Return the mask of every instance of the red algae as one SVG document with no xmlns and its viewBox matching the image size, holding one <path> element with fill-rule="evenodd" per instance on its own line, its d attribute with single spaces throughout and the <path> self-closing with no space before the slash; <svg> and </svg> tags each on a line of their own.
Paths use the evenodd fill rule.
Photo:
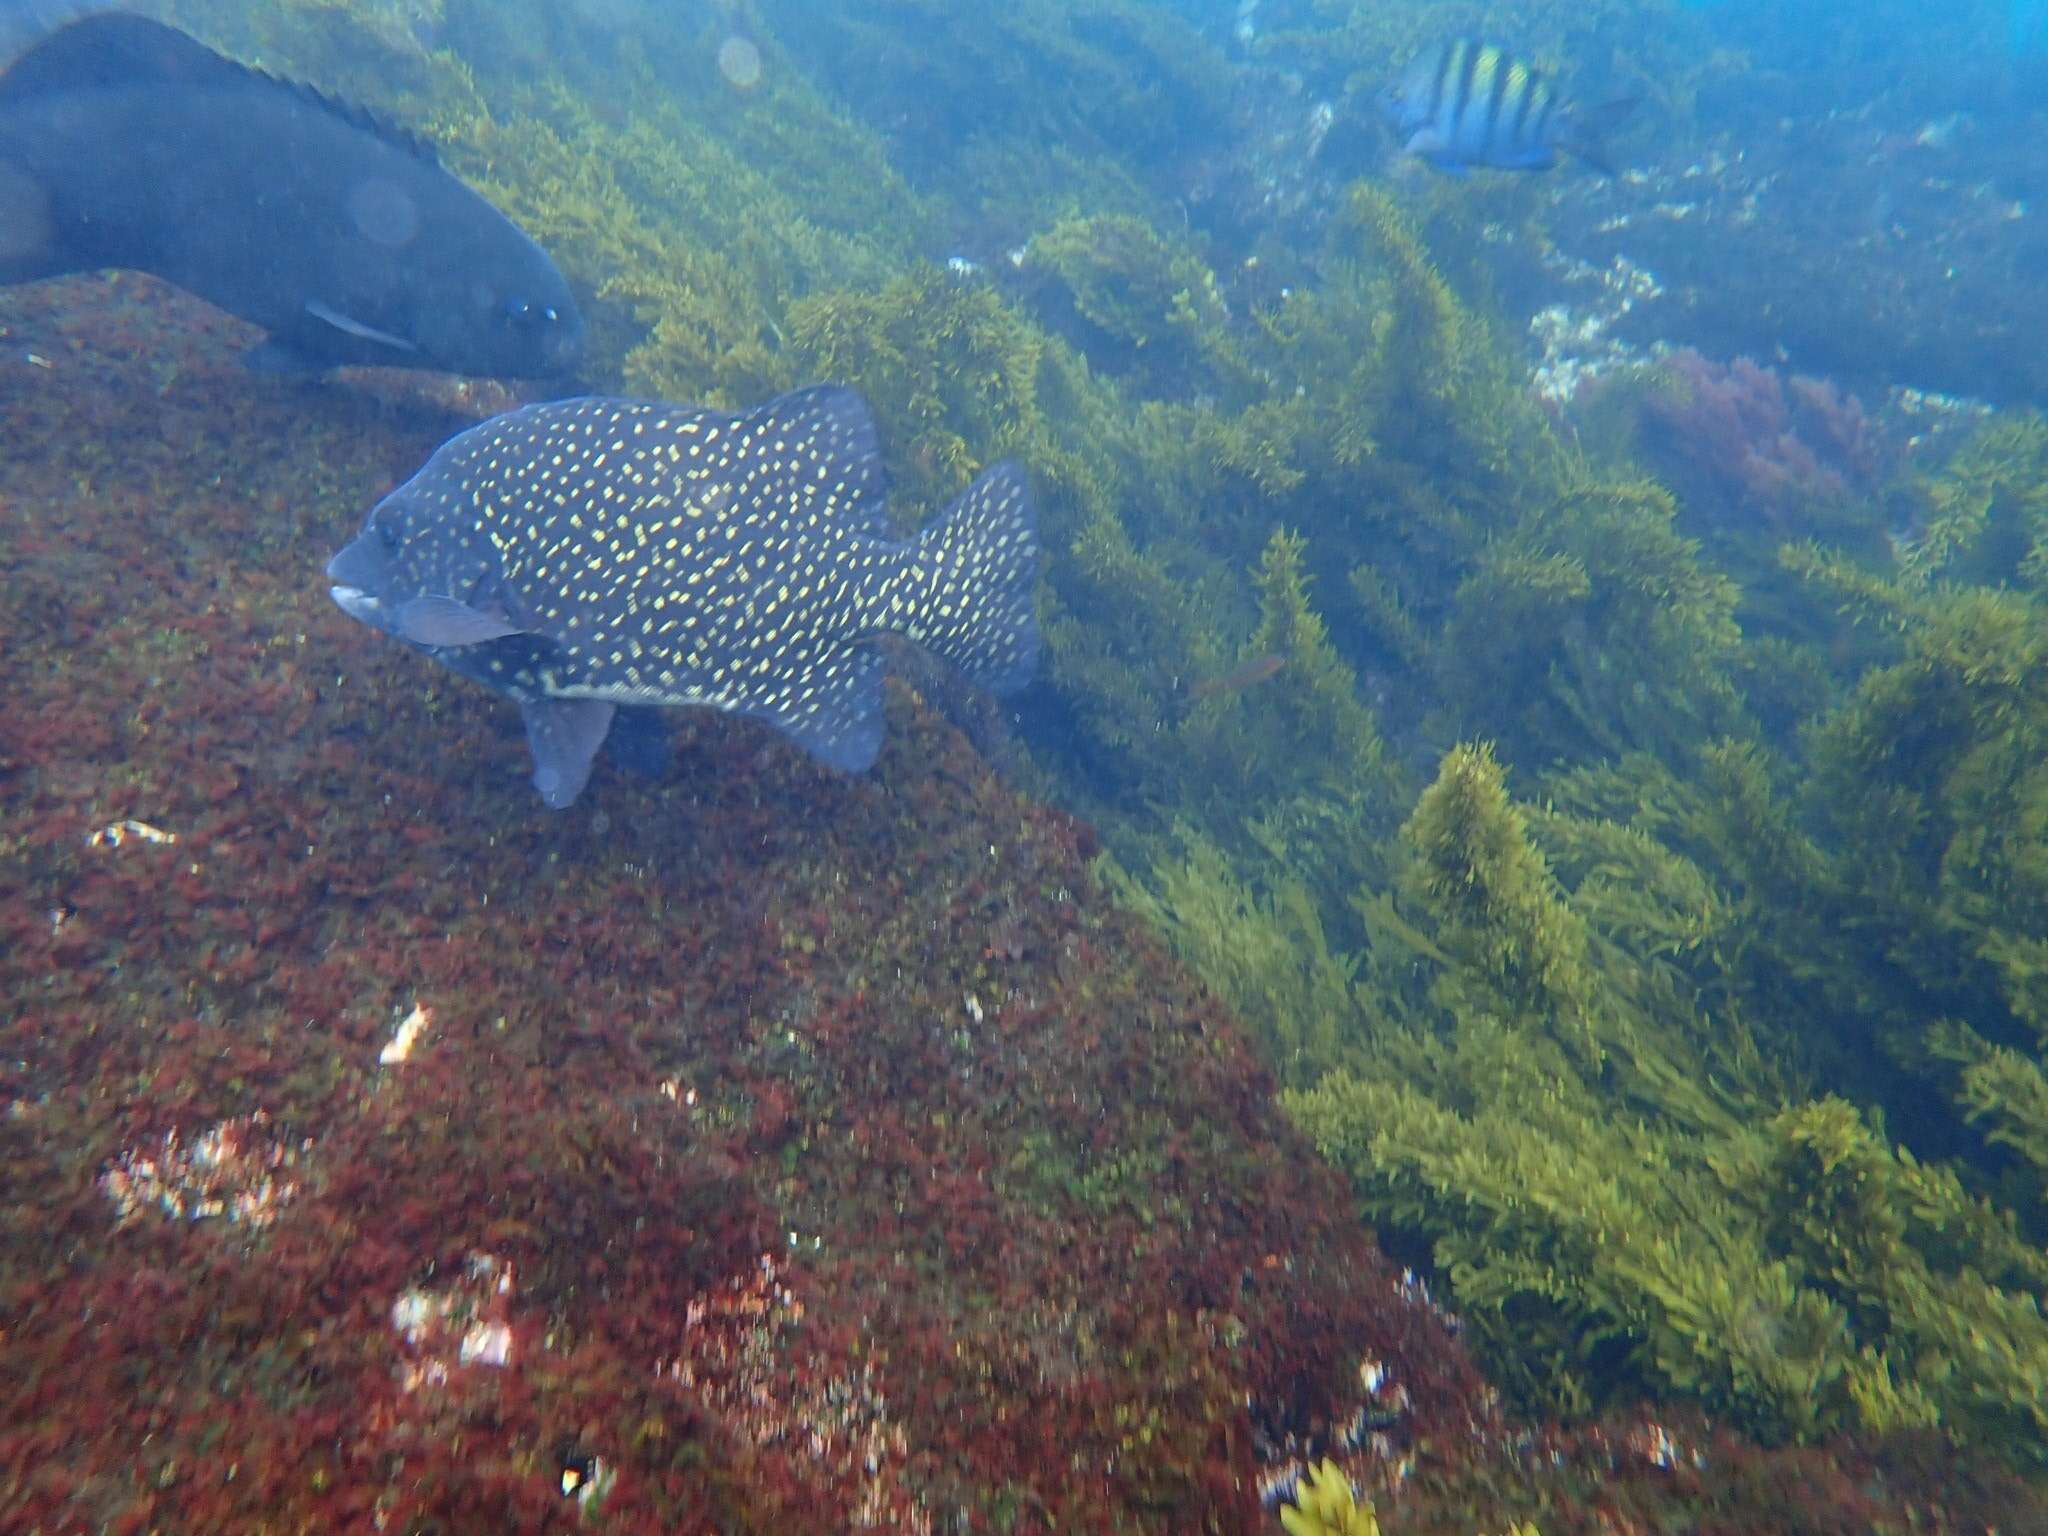
<svg viewBox="0 0 2048 1536">
<path fill-rule="evenodd" d="M 600 771 L 574 811 L 539 810 L 510 708 L 354 625 L 328 602 L 320 570 L 372 501 L 496 392 L 243 375 L 243 329 L 150 283 L 121 278 L 0 293 L 0 401 L 15 449 L 0 470 L 0 626 L 13 692 L 0 750 L 0 1527 L 8 1530 L 541 1531 L 895 1530 L 1242 1532 L 1273 1526 L 1260 1494 L 1302 1456 L 1335 1452 L 1376 1492 L 1389 1530 L 1470 1531 L 1524 1517 L 1555 1531 L 1977 1529 L 2021 1491 L 1909 1448 L 1768 1453 L 1691 1423 L 1544 1432 L 1504 1423 L 1446 1316 L 1377 1252 L 1336 1179 L 1289 1130 L 1234 1022 L 1092 884 L 1089 829 L 1015 794 L 910 689 L 892 686 L 884 757 L 868 776 L 837 777 L 744 720 L 680 715 L 673 770 L 658 783 Z"/>
</svg>

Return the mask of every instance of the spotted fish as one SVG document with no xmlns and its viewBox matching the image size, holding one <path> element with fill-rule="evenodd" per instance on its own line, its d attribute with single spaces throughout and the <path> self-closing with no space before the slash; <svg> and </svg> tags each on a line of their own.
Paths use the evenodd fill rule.
<svg viewBox="0 0 2048 1536">
<path fill-rule="evenodd" d="M 1550 168 L 1562 150 L 1604 174 L 1613 175 L 1599 136 L 1633 108 L 1632 100 L 1608 102 L 1591 114 L 1580 114 L 1541 74 L 1497 47 L 1460 38 L 1428 50 L 1414 60 L 1401 79 L 1382 99 L 1382 112 L 1407 151 L 1454 175 L 1474 166 L 1513 170 Z"/>
<path fill-rule="evenodd" d="M 878 755 L 882 728 L 882 660 L 871 640 L 882 632 L 903 635 L 998 693 L 1027 682 L 1039 647 L 1033 602 L 1037 551 L 1029 486 L 1015 462 L 992 466 L 937 521 L 907 541 L 890 537 L 876 428 L 858 394 L 823 385 L 781 397 L 742 416 L 659 402 L 594 397 L 526 406 L 483 422 L 444 444 L 415 476 L 373 508 L 363 532 L 328 563 L 333 599 L 349 614 L 520 703 L 542 800 L 558 809 L 577 799 L 618 712 L 641 706 L 707 706 L 764 719 L 834 768 L 860 772 Z"/>
<path fill-rule="evenodd" d="M 115 266 L 148 271 L 266 329 L 270 338 L 249 357 L 258 368 L 321 368 L 342 364 L 385 364 L 497 376 L 549 376 L 571 370 L 580 352 L 583 327 L 566 282 L 544 252 L 484 199 L 437 163 L 431 148 L 329 97 L 241 66 L 170 27 L 133 14 L 104 13 L 73 21 L 43 37 L 0 74 L 0 284 Z"/>
</svg>

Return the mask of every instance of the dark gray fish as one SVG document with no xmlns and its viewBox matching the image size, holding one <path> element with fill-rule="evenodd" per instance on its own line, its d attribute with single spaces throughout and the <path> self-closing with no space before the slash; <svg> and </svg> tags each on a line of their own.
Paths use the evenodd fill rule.
<svg viewBox="0 0 2048 1536">
<path fill-rule="evenodd" d="M 521 704 L 541 797 L 557 809 L 576 799 L 621 708 L 701 705 L 767 720 L 825 763 L 856 773 L 872 764 L 882 739 L 882 661 L 872 637 L 901 634 L 998 693 L 1028 681 L 1039 645 L 1033 600 L 1037 553 L 1029 487 L 1016 463 L 992 466 L 933 524 L 907 541 L 891 538 L 884 518 L 884 479 L 874 425 L 860 397 L 843 387 L 821 386 L 781 397 L 742 417 L 666 403 L 595 397 L 527 406 L 485 421 L 443 444 L 419 473 L 373 508 L 364 531 L 328 564 L 333 598 L 346 612 Z"/>
<path fill-rule="evenodd" d="M 1512 170 L 1535 170 L 1551 167 L 1562 150 L 1605 174 L 1612 175 L 1598 131 L 1626 114 L 1634 103 L 1620 100 L 1600 107 L 1593 122 L 1566 103 L 1544 77 L 1500 48 L 1462 38 L 1428 50 L 1413 61 L 1399 83 L 1383 97 L 1382 110 L 1406 150 L 1455 175 L 1475 166 Z"/>
<path fill-rule="evenodd" d="M 581 352 L 582 324 L 566 282 L 543 251 L 491 205 L 438 164 L 430 148 L 341 103 L 235 63 L 171 28 L 138 16 L 112 13 L 87 16 L 48 35 L 0 74 L 0 284 L 115 266 L 150 272 L 270 331 L 251 363 L 280 368 L 380 363 L 497 376 L 546 376 L 571 369 Z"/>
</svg>

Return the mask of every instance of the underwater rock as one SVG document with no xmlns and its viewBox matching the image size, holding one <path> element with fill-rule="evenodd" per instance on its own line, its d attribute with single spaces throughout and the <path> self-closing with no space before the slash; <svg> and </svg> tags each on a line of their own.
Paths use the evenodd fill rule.
<svg viewBox="0 0 2048 1536">
<path fill-rule="evenodd" d="M 842 777 L 711 711 L 687 714 L 666 780 L 619 779 L 593 821 L 533 817 L 519 776 L 474 770 L 519 755 L 485 694 L 446 690 L 394 646 L 336 668 L 354 630 L 305 579 L 306 560 L 448 425 L 348 391 L 286 402 L 241 371 L 212 317 L 163 289 L 99 279 L 0 295 L 0 322 L 64 355 L 52 370 L 0 357 L 0 405 L 22 450 L 0 468 L 0 639 L 30 677 L 0 770 L 0 815 L 12 832 L 0 912 L 0 1160 L 9 1328 L 0 1343 L 0 1459 L 9 1523 L 96 1523 L 138 1509 L 162 1527 L 540 1528 L 601 1464 L 604 1519 L 617 1530 L 747 1531 L 984 1525 L 1007 1499 L 1080 1527 L 1119 1511 L 1125 1530 L 1257 1530 L 1259 1453 L 1248 1398 L 1284 1437 L 1346 1416 L 1368 1354 L 1404 1384 L 1403 1431 L 1458 1445 L 1492 1417 L 1443 1319 L 1401 1290 L 1331 1176 L 1286 1127 L 1236 1027 L 1092 881 L 1088 829 L 1007 790 L 955 733 L 899 687 L 875 772 Z M 293 1189 L 254 1225 L 116 1208 L 142 1164 L 260 1114 Z M 121 362 L 138 333 L 185 364 L 166 393 Z M 155 544 L 179 550 L 146 584 L 124 579 L 145 516 Z M 89 834 L 127 819 L 167 834 L 93 846 Z M 409 1019 L 432 1014 L 402 1063 L 379 1064 Z"/>
</svg>

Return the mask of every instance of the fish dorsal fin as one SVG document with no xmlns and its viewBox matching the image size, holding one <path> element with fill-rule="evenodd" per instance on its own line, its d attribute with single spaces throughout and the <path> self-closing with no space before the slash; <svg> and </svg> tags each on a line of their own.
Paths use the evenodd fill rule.
<svg viewBox="0 0 2048 1536">
<path fill-rule="evenodd" d="M 438 165 L 438 156 L 430 143 L 363 108 L 304 84 L 287 80 L 228 58 L 177 29 L 142 16 L 111 11 L 87 16 L 60 27 L 22 54 L 0 77 L 0 102 L 17 103 L 39 97 L 151 83 L 209 87 L 251 83 L 297 95 L 311 105 L 418 158 Z"/>
<path fill-rule="evenodd" d="M 376 138 L 429 165 L 440 166 L 437 147 L 425 138 L 366 107 L 333 95 L 305 83 L 284 79 L 261 70 L 234 65 L 248 75 L 298 95 L 331 116 Z"/>
<path fill-rule="evenodd" d="M 842 385 L 818 385 L 779 396 L 739 419 L 737 426 L 750 452 L 765 467 L 761 493 L 769 502 L 799 510 L 816 508 L 842 527 L 880 538 L 889 535 L 886 503 L 887 483 L 876 425 L 861 395 Z"/>
</svg>

